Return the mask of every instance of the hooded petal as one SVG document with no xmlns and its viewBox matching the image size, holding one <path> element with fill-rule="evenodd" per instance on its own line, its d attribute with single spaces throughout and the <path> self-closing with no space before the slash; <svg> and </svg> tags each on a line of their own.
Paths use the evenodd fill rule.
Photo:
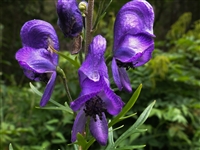
<svg viewBox="0 0 200 150">
<path fill-rule="evenodd" d="M 19 63 L 21 67 L 25 70 L 29 70 L 34 72 L 41 73 L 51 72 L 56 70 L 56 66 L 48 59 L 48 55 L 52 55 L 47 50 L 42 48 L 40 49 L 36 49 L 29 47 L 24 47 L 17 51 L 17 52 L 15 56 L 16 60 L 18 60 Z"/>
<path fill-rule="evenodd" d="M 48 49 L 49 44 L 50 45 L 55 48 L 53 49 L 59 50 L 59 43 L 57 35 L 52 25 L 45 21 L 41 20 L 34 19 L 27 22 L 22 26 L 20 34 L 22 42 L 24 47 L 31 47 L 36 49 L 45 48 L 43 49 Z M 50 58 L 48 58 L 53 60 L 51 60 L 56 66 L 58 62 L 58 55 L 54 53 L 52 53 Z"/>
<path fill-rule="evenodd" d="M 46 105 L 46 104 L 49 100 L 52 94 L 54 88 L 56 77 L 56 72 L 54 71 L 51 76 L 47 84 L 42 97 L 40 102 L 40 106 L 42 107 Z"/>
<path fill-rule="evenodd" d="M 154 43 L 152 43 L 142 54 L 142 56 L 137 59 L 138 60 L 132 61 L 132 62 L 135 67 L 141 66 L 142 65 L 149 61 L 152 57 L 152 53 L 154 48 Z"/>
<path fill-rule="evenodd" d="M 153 31 L 154 14 L 152 6 L 145 0 L 132 0 L 124 5 L 117 14 L 115 23 L 114 28 L 114 49 L 115 51 L 118 47 L 118 43 L 119 45 L 122 36 L 126 34 L 132 34 L 145 33 L 150 35 L 154 38 Z"/>
<path fill-rule="evenodd" d="M 152 38 L 145 34 L 138 34 L 133 36 L 131 35 L 126 35 L 121 43 L 121 45 L 119 45 L 119 49 L 114 53 L 114 57 L 118 60 L 125 63 L 129 62 L 133 62 L 137 60 L 144 54 L 146 54 L 146 50 L 148 50 L 149 53 L 152 53 L 154 49 L 154 47 L 151 47 L 151 49 L 148 48 L 152 45 L 154 45 L 154 42 Z M 151 55 L 147 55 L 146 57 L 150 56 L 149 57 L 148 61 L 151 57 Z M 136 64 L 138 63 L 140 62 L 136 62 Z"/>
<path fill-rule="evenodd" d="M 152 6 L 145 0 L 132 0 L 124 5 L 117 14 L 114 27 L 114 37 L 113 56 L 112 67 L 113 77 L 116 84 L 120 90 L 124 88 L 126 90 L 132 92 L 130 82 L 126 73 L 125 69 L 120 67 L 135 67 L 143 65 L 151 59 L 151 55 L 154 49 L 154 43 L 153 38 L 155 37 L 153 33 L 154 12 Z M 120 62 L 119 65 L 115 62 Z"/>
<path fill-rule="evenodd" d="M 102 118 L 101 120 L 97 114 L 96 117 L 97 120 L 95 122 L 94 118 L 91 118 L 90 121 L 90 127 L 89 127 L 91 135 L 95 138 L 100 145 L 104 145 L 105 146 L 107 142 L 108 138 L 108 125 L 105 114 L 103 112 L 102 114 Z"/>
<path fill-rule="evenodd" d="M 77 4 L 76 0 L 58 0 L 57 5 L 57 13 L 59 18 L 58 20 L 58 24 L 61 29 L 66 37 L 74 37 L 78 35 L 82 30 L 83 26 L 83 21 L 82 16 Z"/>
<path fill-rule="evenodd" d="M 104 76 L 108 78 L 107 68 L 105 62 L 104 58 L 104 54 L 106 49 L 106 40 L 100 35 L 98 35 L 94 37 L 93 40 L 90 45 L 89 48 L 88 54 L 85 61 L 83 63 L 79 70 L 80 83 L 81 82 L 86 78 L 90 78 L 89 79 L 95 82 L 99 81 L 100 77 L 100 76 Z"/>
<path fill-rule="evenodd" d="M 82 91 L 81 89 L 81 93 L 80 96 L 85 95 L 89 95 L 90 93 L 99 92 L 103 90 L 102 82 L 101 78 L 98 82 L 95 82 L 89 79 L 90 78 L 85 78 L 85 80 L 84 80 L 80 83 Z"/>
<path fill-rule="evenodd" d="M 85 126 L 87 119 L 83 110 L 83 107 L 78 113 L 75 119 L 72 130 L 71 142 L 75 142 L 76 141 L 76 137 L 77 133 L 82 133 L 84 131 L 85 127 Z"/>
</svg>

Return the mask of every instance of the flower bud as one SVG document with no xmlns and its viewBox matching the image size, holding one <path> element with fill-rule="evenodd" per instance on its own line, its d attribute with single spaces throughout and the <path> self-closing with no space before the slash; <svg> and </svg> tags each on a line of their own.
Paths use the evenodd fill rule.
<svg viewBox="0 0 200 150">
<path fill-rule="evenodd" d="M 87 16 L 86 15 L 88 4 L 86 1 L 81 1 L 83 2 L 80 2 L 78 6 L 81 12 L 83 17 Z"/>
<path fill-rule="evenodd" d="M 58 0 L 57 5 L 58 23 L 59 26 L 62 31 L 66 37 L 70 37 L 71 38 L 75 37 L 80 34 L 81 30 L 82 32 L 83 25 L 83 21 L 82 16 L 77 4 L 76 0 Z"/>
</svg>

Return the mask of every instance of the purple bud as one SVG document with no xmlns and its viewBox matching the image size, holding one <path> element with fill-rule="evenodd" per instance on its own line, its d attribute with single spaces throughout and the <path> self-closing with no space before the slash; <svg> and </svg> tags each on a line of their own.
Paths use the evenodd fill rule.
<svg viewBox="0 0 200 150">
<path fill-rule="evenodd" d="M 58 23 L 59 26 L 66 37 L 71 37 L 69 38 L 76 37 L 82 31 L 83 25 L 83 21 L 82 16 L 77 4 L 76 0 L 58 0 L 57 5 Z"/>
</svg>

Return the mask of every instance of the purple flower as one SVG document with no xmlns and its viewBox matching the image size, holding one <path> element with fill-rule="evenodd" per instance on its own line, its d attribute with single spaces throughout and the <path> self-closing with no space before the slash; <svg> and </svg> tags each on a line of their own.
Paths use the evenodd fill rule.
<svg viewBox="0 0 200 150">
<path fill-rule="evenodd" d="M 131 92 L 132 90 L 128 76 L 126 72 L 129 68 L 132 68 L 140 66 L 146 63 L 151 59 L 151 55 L 154 49 L 154 42 L 153 38 L 155 37 L 153 33 L 154 12 L 152 6 L 145 0 L 134 0 L 127 3 L 121 8 L 116 17 L 114 28 L 114 39 L 113 54 L 112 67 L 113 77 L 115 82 L 117 86 L 120 90 L 124 89 L 125 90 Z"/>
<path fill-rule="evenodd" d="M 85 61 L 83 63 L 78 72 L 79 76 L 80 85 L 82 90 L 79 97 L 75 101 L 71 102 L 71 108 L 75 111 L 80 110 L 77 115 L 73 127 L 72 132 L 72 136 L 71 141 L 75 143 L 77 133 L 83 133 L 85 130 L 85 126 L 88 116 L 90 120 L 89 127 L 91 135 L 102 145 L 106 145 L 108 137 L 108 126 L 107 121 L 105 115 L 105 111 L 112 115 L 117 115 L 121 111 L 123 104 L 121 100 L 110 88 L 107 68 L 105 62 L 104 58 L 104 54 L 106 47 L 106 39 L 99 35 L 94 38 L 89 47 L 89 51 Z"/>
<path fill-rule="evenodd" d="M 82 16 L 77 4 L 76 0 L 58 0 L 57 4 L 57 8 L 58 20 L 58 24 L 62 31 L 66 37 L 71 37 L 69 38 L 76 37 L 82 31 L 83 25 L 83 21 Z"/>
<path fill-rule="evenodd" d="M 36 81 L 43 81 L 47 83 L 44 93 L 41 99 L 40 106 L 45 106 L 48 101 L 49 100 L 53 90 L 56 77 L 56 67 L 58 63 L 58 55 L 54 53 L 53 53 L 49 50 L 49 46 L 55 47 L 53 48 L 57 50 L 59 49 L 59 43 L 57 35 L 52 25 L 47 22 L 40 20 L 32 20 L 27 22 L 26 22 L 21 29 L 20 35 L 21 37 L 23 47 L 17 51 L 15 57 L 19 64 L 23 70 L 25 75 L 30 79 Z"/>
</svg>

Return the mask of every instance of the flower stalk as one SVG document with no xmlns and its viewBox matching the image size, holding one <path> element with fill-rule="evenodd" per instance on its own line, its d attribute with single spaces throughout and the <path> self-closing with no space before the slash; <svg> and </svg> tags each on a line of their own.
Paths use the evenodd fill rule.
<svg viewBox="0 0 200 150">
<path fill-rule="evenodd" d="M 58 66 L 57 66 L 56 70 L 57 72 L 61 77 L 63 81 L 66 92 L 68 99 L 68 105 L 71 101 L 72 103 L 72 99 L 69 89 L 67 82 L 66 76 L 63 70 Z"/>
<path fill-rule="evenodd" d="M 88 47 L 92 39 L 92 30 L 93 14 L 94 4 L 94 0 L 88 0 L 88 4 L 87 11 L 85 19 L 85 31 L 86 29 L 85 34 L 85 44 L 84 51 L 87 56 L 88 51 Z"/>
</svg>

